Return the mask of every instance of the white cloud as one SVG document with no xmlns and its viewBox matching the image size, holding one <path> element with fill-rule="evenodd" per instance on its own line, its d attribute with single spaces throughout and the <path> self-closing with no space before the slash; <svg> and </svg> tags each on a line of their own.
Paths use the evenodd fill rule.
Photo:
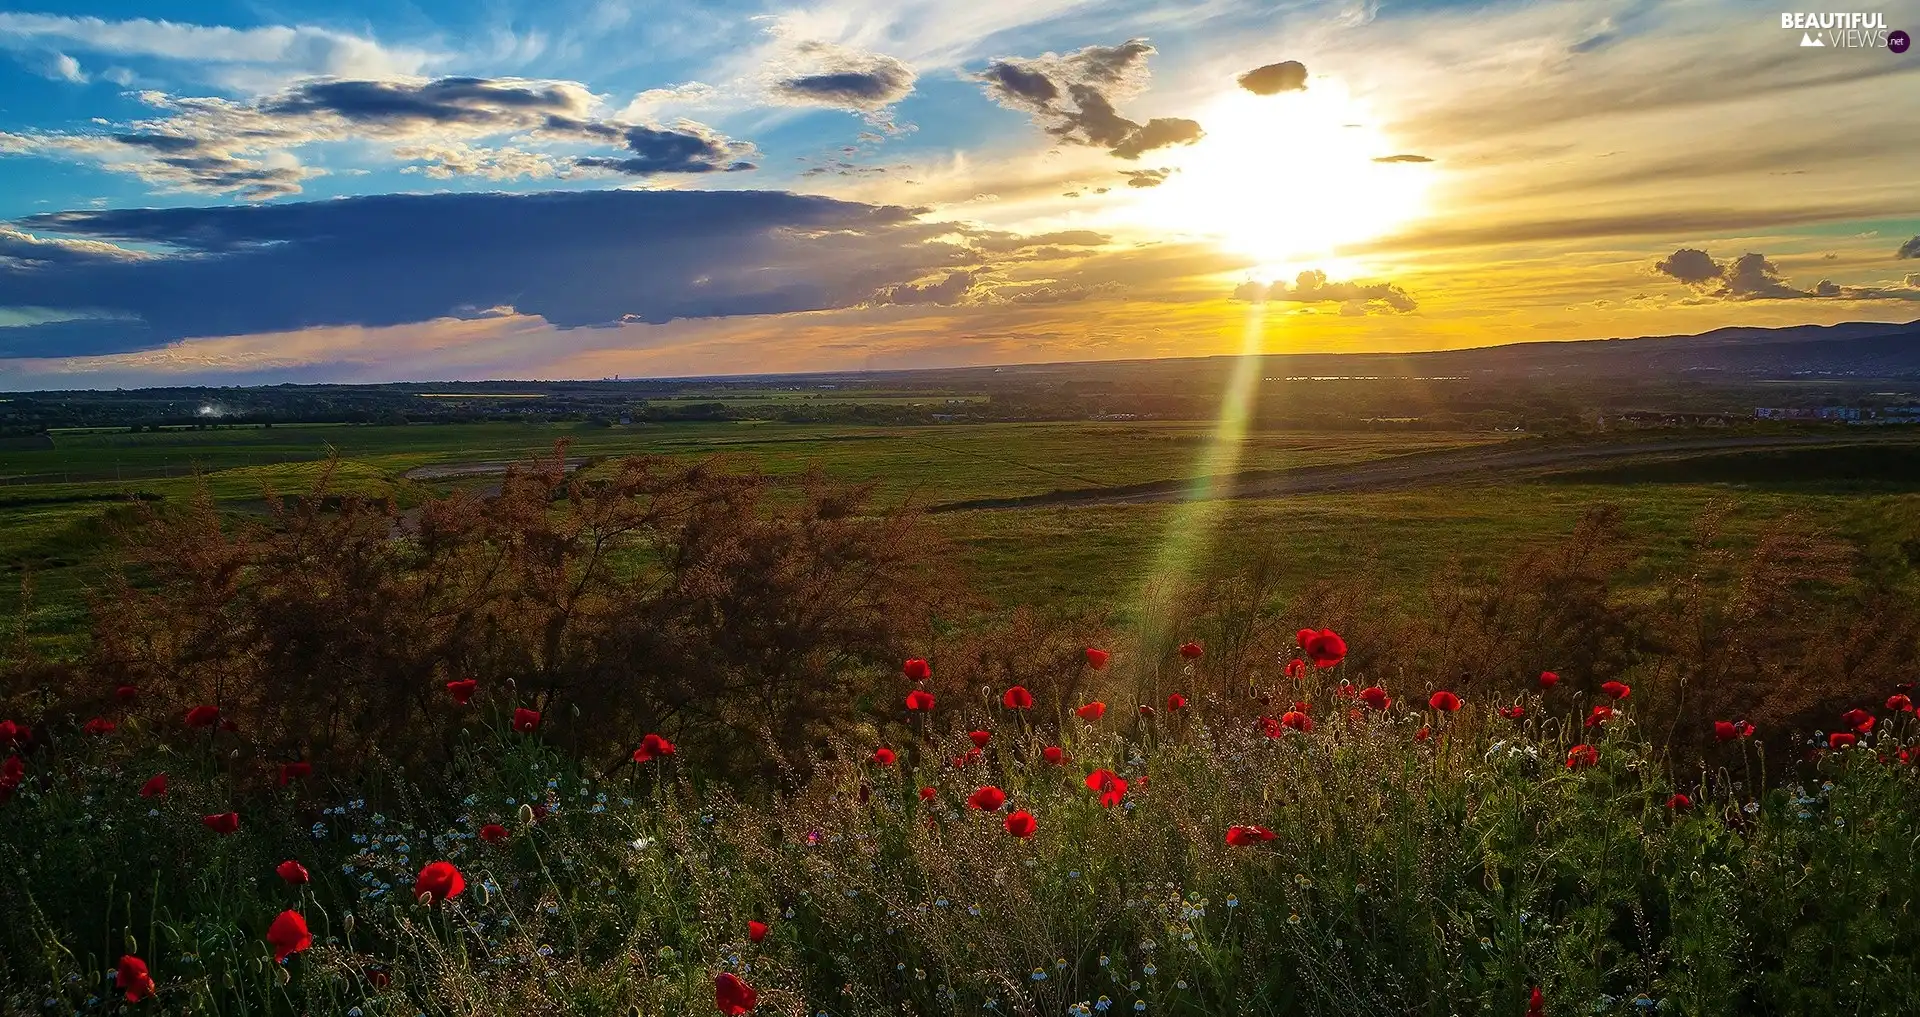
<svg viewBox="0 0 1920 1017">
<path fill-rule="evenodd" d="M 442 55 L 415 48 L 386 46 L 372 39 L 311 26 L 272 26 L 244 29 L 144 19 L 110 21 L 100 18 L 9 12 L 0 12 L 0 48 L 18 49 L 56 44 L 81 52 L 180 61 L 215 68 L 218 79 L 236 85 L 265 84 L 303 75 L 381 78 L 419 73 L 446 58 Z"/>
</svg>

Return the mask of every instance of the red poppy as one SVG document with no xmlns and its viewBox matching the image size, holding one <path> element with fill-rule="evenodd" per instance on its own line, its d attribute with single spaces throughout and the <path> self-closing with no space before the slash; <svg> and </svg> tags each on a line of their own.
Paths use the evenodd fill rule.
<svg viewBox="0 0 1920 1017">
<path fill-rule="evenodd" d="M 1317 668 L 1330 668 L 1340 663 L 1348 653 L 1348 647 L 1344 640 L 1330 629 L 1321 629 L 1303 643 L 1301 649 Z"/>
<path fill-rule="evenodd" d="M 1143 717 L 1151 717 L 1155 715 L 1155 711 L 1153 707 L 1142 703 L 1137 709 L 1138 714 Z"/>
<path fill-rule="evenodd" d="M 1904 694 L 1895 694 L 1886 701 L 1885 708 L 1891 712 L 1905 712 L 1910 713 L 1915 712 L 1915 707 L 1910 697 Z"/>
<path fill-rule="evenodd" d="M 140 797 L 149 798 L 164 796 L 168 790 L 168 776 L 163 772 L 152 777 L 142 785 L 138 793 Z"/>
<path fill-rule="evenodd" d="M 275 962 L 283 962 L 289 955 L 309 949 L 313 941 L 305 919 L 297 912 L 288 909 L 279 914 L 271 924 L 265 937 L 266 941 L 272 949 Z"/>
<path fill-rule="evenodd" d="M 239 818 L 236 812 L 205 815 L 202 819 L 203 825 L 210 830 L 223 835 L 228 835 L 236 832 L 239 827 Z"/>
<path fill-rule="evenodd" d="M 1434 710 L 1449 713 L 1458 711 L 1462 705 L 1462 700 L 1451 691 L 1441 690 L 1432 694 L 1429 700 L 1429 707 Z"/>
<path fill-rule="evenodd" d="M 1128 782 L 1109 769 L 1096 769 L 1084 780 L 1087 788 L 1100 793 L 1100 801 L 1103 807 L 1113 807 L 1121 802 L 1128 788 Z"/>
<path fill-rule="evenodd" d="M 1074 713 L 1082 719 L 1090 723 L 1095 722 L 1102 718 L 1106 710 L 1106 703 L 1099 701 L 1094 701 L 1077 708 Z"/>
<path fill-rule="evenodd" d="M 1674 793 L 1667 801 L 1667 806 L 1670 810 L 1679 811 L 1685 811 L 1692 808 L 1693 803 L 1690 797 L 1683 793 Z"/>
<path fill-rule="evenodd" d="M 83 725 L 83 731 L 89 735 L 100 736 L 113 732 L 118 726 L 114 722 L 100 717 L 96 717 L 91 719 Z"/>
<path fill-rule="evenodd" d="M 973 746 L 961 755 L 953 758 L 953 765 L 957 768 L 962 768 L 982 758 L 982 750 Z"/>
<path fill-rule="evenodd" d="M 1256 723 L 1267 738 L 1279 738 L 1284 733 L 1279 721 L 1270 716 L 1261 716 Z"/>
<path fill-rule="evenodd" d="M 643 764 L 658 759 L 673 756 L 677 748 L 667 739 L 655 733 L 649 733 L 643 737 L 639 746 L 631 756 L 634 762 Z"/>
<path fill-rule="evenodd" d="M 923 787 L 919 789 L 919 796 L 922 801 L 930 801 L 934 799 L 937 793 L 935 789 L 931 787 Z"/>
<path fill-rule="evenodd" d="M 1498 713 L 1504 718 L 1511 720 L 1519 720 L 1524 718 L 1526 712 L 1524 707 L 1516 704 L 1499 708 Z"/>
<path fill-rule="evenodd" d="M 0 747 L 15 747 L 24 745 L 31 740 L 31 726 L 19 724 L 10 720 L 0 720 Z"/>
<path fill-rule="evenodd" d="M 1538 682 L 1542 689 L 1552 689 L 1558 682 L 1561 678 L 1556 672 L 1550 671 L 1544 671 L 1539 675 Z"/>
<path fill-rule="evenodd" d="M 1281 727 L 1297 730 L 1307 734 L 1313 730 L 1314 724 L 1309 715 L 1302 711 L 1295 710 L 1286 712 L 1280 720 Z"/>
<path fill-rule="evenodd" d="M 968 737 L 975 747 L 982 750 L 991 740 L 991 734 L 983 730 L 976 730 L 968 732 Z"/>
<path fill-rule="evenodd" d="M 424 904 L 428 904 L 448 900 L 462 892 L 465 886 L 463 874 L 449 861 L 435 861 L 425 866 L 417 876 L 414 891 L 417 900 Z"/>
<path fill-rule="evenodd" d="M 877 747 L 870 756 L 870 761 L 881 766 L 891 766 L 895 764 L 897 757 L 895 752 L 887 747 Z"/>
<path fill-rule="evenodd" d="M 1042 751 L 1042 755 L 1046 762 L 1057 765 L 1062 764 L 1067 760 L 1063 749 L 1058 746 L 1047 746 Z"/>
<path fill-rule="evenodd" d="M 1754 733 L 1755 729 L 1752 724 L 1746 721 L 1723 721 L 1713 722 L 1716 739 L 1722 741 L 1751 737 Z"/>
<path fill-rule="evenodd" d="M 1631 692 L 1630 686 L 1618 681 L 1607 681 L 1600 686 L 1602 692 L 1616 701 L 1628 698 Z"/>
<path fill-rule="evenodd" d="M 757 943 L 762 942 L 768 933 L 770 927 L 765 923 L 751 919 L 748 923 L 748 937 L 750 942 Z"/>
<path fill-rule="evenodd" d="M 1531 988 L 1527 1010 L 1524 1017 L 1545 1017 L 1543 992 L 1537 985 Z"/>
<path fill-rule="evenodd" d="M 1225 835 L 1225 841 L 1229 846 L 1242 847 L 1273 840 L 1276 835 L 1270 830 L 1260 825 L 1235 825 L 1228 828 Z"/>
<path fill-rule="evenodd" d="M 137 1003 L 154 994 L 156 990 L 156 985 L 145 962 L 133 955 L 123 955 L 115 971 L 115 987 L 123 991 L 126 1002 Z"/>
<path fill-rule="evenodd" d="M 911 712 L 928 712 L 934 709 L 935 699 L 933 694 L 921 689 L 916 689 L 909 692 L 905 698 L 906 709 Z"/>
<path fill-rule="evenodd" d="M 514 731 L 522 733 L 531 733 L 539 727 L 541 720 L 541 713 L 532 709 L 516 708 L 513 713 L 511 726 Z"/>
<path fill-rule="evenodd" d="M 1391 705 L 1392 700 L 1384 689 L 1378 686 L 1371 686 L 1360 691 L 1358 695 L 1359 699 L 1372 709 L 1379 711 L 1387 710 Z"/>
<path fill-rule="evenodd" d="M 313 771 L 311 763 L 304 761 L 296 761 L 282 764 L 279 768 L 278 784 L 283 787 L 293 780 L 310 777 Z"/>
<path fill-rule="evenodd" d="M 967 805 L 971 808 L 983 811 L 997 811 L 1004 805 L 1006 797 L 1003 791 L 994 785 L 987 785 L 979 788 L 968 796 Z"/>
<path fill-rule="evenodd" d="M 925 682 L 931 677 L 931 669 L 927 660 L 920 658 L 910 658 L 903 663 L 903 674 L 907 679 L 917 682 Z"/>
<path fill-rule="evenodd" d="M 1603 705 L 1596 705 L 1591 708 L 1590 713 L 1584 722 L 1586 727 L 1591 728 L 1600 726 L 1613 718 L 1616 712 L 1610 707 Z"/>
<path fill-rule="evenodd" d="M 295 860 L 286 860 L 275 867 L 276 874 L 285 882 L 291 885 L 298 885 L 310 883 L 310 875 L 308 871 L 302 864 Z"/>
<path fill-rule="evenodd" d="M 1847 711 L 1841 718 L 1842 723 L 1856 732 L 1864 734 L 1871 731 L 1875 723 L 1875 716 L 1862 709 L 1856 708 Z"/>
<path fill-rule="evenodd" d="M 1016 685 L 1006 690 L 1002 698 L 1003 706 L 1008 709 L 1027 710 L 1032 708 L 1034 701 L 1032 695 L 1026 688 Z"/>
<path fill-rule="evenodd" d="M 1570 749 L 1567 759 L 1567 768 L 1576 769 L 1596 765 L 1598 761 L 1598 751 L 1595 747 L 1584 744 L 1577 744 Z"/>
<path fill-rule="evenodd" d="M 213 726 L 219 719 L 220 713 L 217 707 L 210 705 L 202 705 L 191 708 L 185 715 L 184 720 L 185 725 L 190 728 L 203 728 Z"/>
<path fill-rule="evenodd" d="M 11 755 L 0 767 L 0 783 L 4 783 L 10 786 L 16 786 L 24 780 L 25 768 L 23 760 L 17 755 Z"/>
<path fill-rule="evenodd" d="M 1182 695 L 1178 693 L 1173 693 L 1168 695 L 1166 702 L 1166 708 L 1171 712 L 1177 712 L 1186 708 L 1188 703 L 1187 699 Z"/>
<path fill-rule="evenodd" d="M 1178 651 L 1181 657 L 1188 659 L 1196 659 L 1202 657 L 1204 652 L 1202 645 L 1197 642 L 1190 641 L 1181 645 Z"/>
<path fill-rule="evenodd" d="M 1091 647 L 1087 647 L 1084 652 L 1085 659 L 1088 666 L 1095 670 L 1103 670 L 1107 667 L 1110 657 L 1109 651 Z"/>
<path fill-rule="evenodd" d="M 1428 726 L 1423 726 L 1415 732 L 1414 736 L 1415 742 L 1427 742 L 1431 736 L 1431 730 Z"/>
<path fill-rule="evenodd" d="M 478 833 L 479 839 L 486 843 L 499 843 L 508 840 L 511 834 L 506 827 L 497 823 L 490 823 L 482 826 Z"/>
<path fill-rule="evenodd" d="M 1284 673 L 1286 677 L 1293 679 L 1299 679 L 1304 677 L 1306 673 L 1306 664 L 1304 660 L 1295 657 L 1285 666 Z"/>
<path fill-rule="evenodd" d="M 753 1011 L 757 1005 L 757 992 L 749 985 L 731 972 L 722 972 L 715 977 L 715 1001 L 720 1012 L 728 1017 L 739 1017 Z"/>
<path fill-rule="evenodd" d="M 1837 750 L 1851 747 L 1857 744 L 1857 735 L 1849 732 L 1834 732 L 1829 734 L 1828 739 L 1829 748 Z"/>
<path fill-rule="evenodd" d="M 1037 821 L 1031 813 L 1024 810 L 1016 810 L 1008 815 L 1003 822 L 1003 826 L 1008 833 L 1019 839 L 1027 839 L 1032 837 L 1037 829 Z"/>
<path fill-rule="evenodd" d="M 471 700 L 477 689 L 477 680 L 469 678 L 461 680 L 449 681 L 445 686 L 455 703 L 459 705 L 469 705 Z"/>
</svg>

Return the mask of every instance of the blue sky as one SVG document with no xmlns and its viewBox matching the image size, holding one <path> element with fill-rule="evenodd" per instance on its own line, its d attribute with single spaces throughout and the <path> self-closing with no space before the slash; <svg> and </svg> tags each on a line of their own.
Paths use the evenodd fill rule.
<svg viewBox="0 0 1920 1017">
<path fill-rule="evenodd" d="M 1920 53 L 1892 54 L 1881 39 L 1837 36 L 1819 49 L 1743 0 L 1579 0 L 1497 3 L 1013 0 L 245 4 L 168 1 L 0 6 L 0 387 L 696 374 L 1207 354 L 1239 349 L 1252 320 L 1269 350 L 1417 349 L 1799 322 L 1920 318 L 1920 190 L 1911 185 L 1920 117 Z M 1920 27 L 1909 0 L 1883 10 L 1888 27 Z"/>
</svg>

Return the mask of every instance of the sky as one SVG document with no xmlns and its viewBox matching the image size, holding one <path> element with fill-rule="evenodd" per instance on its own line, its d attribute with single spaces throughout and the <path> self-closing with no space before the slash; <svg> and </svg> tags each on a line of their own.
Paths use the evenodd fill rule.
<svg viewBox="0 0 1920 1017">
<path fill-rule="evenodd" d="M 0 388 L 736 375 L 1279 352 L 1409 351 L 1771 325 L 1920 319 L 1920 51 L 1888 44 L 1894 30 L 1920 31 L 1920 0 L 1890 0 L 1845 22 L 1748 0 L 1326 0 L 327 0 L 121 0 L 20 6 L 0 1 Z"/>
</svg>

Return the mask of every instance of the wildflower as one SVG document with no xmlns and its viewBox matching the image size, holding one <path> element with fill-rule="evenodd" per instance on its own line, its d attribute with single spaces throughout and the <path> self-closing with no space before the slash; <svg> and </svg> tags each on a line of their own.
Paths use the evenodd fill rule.
<svg viewBox="0 0 1920 1017">
<path fill-rule="evenodd" d="M 1316 668 L 1330 668 L 1340 663 L 1349 651 L 1344 640 L 1330 629 L 1313 630 L 1301 629 L 1297 636 L 1300 649 Z"/>
<path fill-rule="evenodd" d="M 1020 839 L 1027 839 L 1032 837 L 1037 829 L 1037 821 L 1032 814 L 1024 810 L 1017 810 L 1006 817 L 1003 823 L 1005 830 L 1011 835 Z"/>
<path fill-rule="evenodd" d="M 1528 1005 L 1525 1017 L 1544 1017 L 1545 1013 L 1543 992 L 1539 986 L 1533 986 L 1530 991 Z"/>
<path fill-rule="evenodd" d="M 1026 688 L 1017 685 L 1009 688 L 1003 693 L 1001 700 L 1004 707 L 1011 710 L 1027 710 L 1032 708 L 1034 703 L 1032 695 Z"/>
<path fill-rule="evenodd" d="M 126 1002 L 137 1003 L 154 994 L 156 990 L 156 985 L 145 962 L 133 955 L 123 955 L 115 971 L 115 987 L 123 991 Z"/>
<path fill-rule="evenodd" d="M 1109 651 L 1091 647 L 1087 647 L 1084 652 L 1085 659 L 1088 666 L 1094 670 L 1103 670 L 1107 667 L 1110 657 Z"/>
<path fill-rule="evenodd" d="M 1057 765 L 1063 764 L 1066 760 L 1065 754 L 1062 748 L 1058 746 L 1047 746 L 1042 751 L 1042 755 L 1046 762 Z"/>
<path fill-rule="evenodd" d="M 892 749 L 883 746 L 875 749 L 869 758 L 872 763 L 881 766 L 891 766 L 895 764 L 897 758 L 896 754 Z"/>
<path fill-rule="evenodd" d="M 769 927 L 766 923 L 756 920 L 749 920 L 748 925 L 748 937 L 750 942 L 757 943 L 762 942 L 768 934 Z"/>
<path fill-rule="evenodd" d="M 1280 720 L 1280 725 L 1285 728 L 1293 729 L 1309 734 L 1314 728 L 1313 720 L 1304 712 L 1297 710 L 1285 712 Z"/>
<path fill-rule="evenodd" d="M 461 680 L 450 681 L 446 683 L 445 687 L 455 703 L 459 705 L 469 705 L 472 698 L 477 688 L 477 680 L 470 678 Z"/>
<path fill-rule="evenodd" d="M 968 733 L 968 737 L 976 749 L 983 749 L 991 741 L 991 733 L 984 730 L 975 730 Z"/>
<path fill-rule="evenodd" d="M 1834 732 L 1829 734 L 1828 739 L 1829 748 L 1837 750 L 1852 747 L 1857 743 L 1857 736 L 1849 732 Z"/>
<path fill-rule="evenodd" d="M 283 962 L 289 955 L 309 949 L 313 941 L 307 923 L 298 912 L 287 910 L 278 915 L 271 924 L 265 936 L 266 941 L 272 949 L 275 962 Z"/>
<path fill-rule="evenodd" d="M 1716 740 L 1723 741 L 1751 737 L 1755 730 L 1753 725 L 1745 720 L 1740 721 L 1715 721 L 1713 724 Z"/>
<path fill-rule="evenodd" d="M 448 900 L 462 892 L 465 886 L 464 877 L 452 863 L 447 861 L 435 861 L 425 866 L 417 876 L 414 889 L 415 898 L 424 904 Z"/>
<path fill-rule="evenodd" d="M 1875 723 L 1875 716 L 1862 709 L 1857 708 L 1847 711 L 1841 718 L 1842 724 L 1861 734 L 1870 732 Z"/>
<path fill-rule="evenodd" d="M 1544 671 L 1539 675 L 1538 682 L 1542 690 L 1551 690 L 1558 682 L 1561 678 L 1556 672 L 1550 671 Z"/>
<path fill-rule="evenodd" d="M 1577 744 L 1570 749 L 1567 759 L 1567 768 L 1576 769 L 1596 765 L 1598 761 L 1598 751 L 1595 747 L 1584 744 Z"/>
<path fill-rule="evenodd" d="M 1428 726 L 1423 726 L 1414 733 L 1414 740 L 1417 742 L 1425 742 L 1429 740 L 1431 736 L 1431 730 Z"/>
<path fill-rule="evenodd" d="M 1667 807 L 1674 811 L 1686 811 L 1692 808 L 1693 803 L 1690 797 L 1683 793 L 1674 793 L 1667 801 Z"/>
<path fill-rule="evenodd" d="M 541 720 L 541 712 L 524 708 L 516 708 L 512 716 L 512 729 L 517 732 L 524 733 L 531 733 L 539 727 Z"/>
<path fill-rule="evenodd" d="M 482 826 L 477 835 L 481 841 L 491 844 L 503 842 L 509 839 L 510 833 L 504 825 L 496 823 L 489 823 Z"/>
<path fill-rule="evenodd" d="M 236 832 L 239 826 L 239 818 L 237 813 L 230 812 L 219 814 L 203 815 L 202 822 L 205 827 L 219 834 L 226 835 Z"/>
<path fill-rule="evenodd" d="M 1155 711 L 1152 706 L 1145 704 L 1140 704 L 1137 709 L 1138 714 L 1143 717 L 1151 717 L 1155 715 Z"/>
<path fill-rule="evenodd" d="M 100 736 L 113 732 L 118 726 L 114 722 L 100 717 L 95 717 L 86 722 L 82 730 L 89 735 Z"/>
<path fill-rule="evenodd" d="M 1294 658 L 1285 665 L 1284 672 L 1285 676 L 1291 679 L 1302 679 L 1306 673 L 1306 662 L 1299 658 Z"/>
<path fill-rule="evenodd" d="M 1169 712 L 1177 712 L 1186 708 L 1188 701 L 1184 696 L 1178 693 L 1173 693 L 1168 695 L 1166 702 L 1166 707 Z"/>
<path fill-rule="evenodd" d="M 1242 847 L 1273 840 L 1276 835 L 1270 830 L 1260 825 L 1235 825 L 1228 828 L 1225 835 L 1227 846 Z"/>
<path fill-rule="evenodd" d="M 1429 700 L 1429 707 L 1434 710 L 1449 713 L 1458 711 L 1462 705 L 1462 700 L 1454 692 L 1442 690 L 1433 693 Z"/>
<path fill-rule="evenodd" d="M 1110 807 L 1120 803 L 1128 788 L 1128 782 L 1109 769 L 1096 769 L 1085 780 L 1086 787 L 1100 793 L 1100 801 L 1103 807 Z"/>
<path fill-rule="evenodd" d="M 310 777 L 313 771 L 312 764 L 303 760 L 280 764 L 277 785 L 284 787 L 292 780 Z"/>
<path fill-rule="evenodd" d="M 715 998 L 717 1007 L 722 1014 L 735 1017 L 749 1013 L 757 1007 L 757 992 L 749 985 L 731 972 L 722 972 L 715 977 Z"/>
<path fill-rule="evenodd" d="M 1385 711 L 1391 706 L 1392 700 L 1384 689 L 1378 686 L 1371 686 L 1360 691 L 1357 697 L 1371 709 L 1378 711 Z"/>
<path fill-rule="evenodd" d="M 1591 728 L 1600 726 L 1613 718 L 1616 712 L 1613 708 L 1603 705 L 1594 705 L 1584 723 L 1586 727 Z"/>
<path fill-rule="evenodd" d="M 185 725 L 190 728 L 203 728 L 213 726 L 219 719 L 220 713 L 217 707 L 210 705 L 202 705 L 191 708 L 185 715 L 184 720 Z"/>
<path fill-rule="evenodd" d="M 1076 715 L 1088 723 L 1096 722 L 1102 718 L 1106 710 L 1106 703 L 1099 701 L 1094 701 L 1083 705 L 1075 710 Z"/>
<path fill-rule="evenodd" d="M 1203 656 L 1204 652 L 1202 645 L 1197 642 L 1190 641 L 1181 645 L 1178 651 L 1180 656 L 1187 659 L 1197 659 Z"/>
<path fill-rule="evenodd" d="M 164 796 L 168 789 L 168 777 L 164 772 L 155 775 L 143 784 L 138 793 L 140 797 L 149 798 Z"/>
<path fill-rule="evenodd" d="M 920 658 L 912 658 L 904 661 L 902 669 L 905 677 L 915 682 L 926 682 L 931 676 L 931 669 L 927 660 Z"/>
<path fill-rule="evenodd" d="M 308 871 L 302 864 L 295 860 L 285 860 L 276 867 L 275 872 L 283 881 L 290 885 L 301 885 L 310 882 L 310 875 Z"/>
<path fill-rule="evenodd" d="M 1284 733 L 1279 721 L 1270 716 L 1261 716 L 1256 723 L 1266 738 L 1279 738 Z"/>
<path fill-rule="evenodd" d="M 1631 690 L 1630 686 L 1618 681 L 1607 681 L 1600 686 L 1602 692 L 1614 700 L 1623 700 L 1629 697 Z"/>
<path fill-rule="evenodd" d="M 957 768 L 963 768 L 969 764 L 978 760 L 982 757 L 982 751 L 977 747 L 972 747 L 961 755 L 953 758 L 953 765 Z"/>
<path fill-rule="evenodd" d="M 936 796 L 936 790 L 931 787 L 923 787 L 919 789 L 919 798 L 923 801 L 932 801 Z"/>
<path fill-rule="evenodd" d="M 1506 719 L 1517 721 L 1523 719 L 1526 713 L 1525 709 L 1522 705 L 1515 704 L 1498 708 L 1499 715 Z"/>
<path fill-rule="evenodd" d="M 1909 696 L 1896 693 L 1886 701 L 1885 708 L 1890 712 L 1902 712 L 1911 713 L 1915 712 L 1914 704 Z"/>
<path fill-rule="evenodd" d="M 1002 790 L 992 785 L 987 785 L 979 788 L 970 794 L 967 800 L 967 805 L 971 808 L 983 811 L 997 811 L 1004 805 L 1006 796 Z"/>
<path fill-rule="evenodd" d="M 138 690 L 134 685 L 124 684 L 116 688 L 114 694 L 116 701 L 124 705 L 133 703 L 138 697 Z"/>
<path fill-rule="evenodd" d="M 905 698 L 906 709 L 911 712 L 927 712 L 933 710 L 935 703 L 935 698 L 933 694 L 921 689 L 916 689 L 909 692 Z"/>
<path fill-rule="evenodd" d="M 635 763 L 645 764 L 653 760 L 673 756 L 677 749 L 669 740 L 655 733 L 650 733 L 642 737 L 641 744 L 633 751 L 632 758 Z"/>
</svg>

